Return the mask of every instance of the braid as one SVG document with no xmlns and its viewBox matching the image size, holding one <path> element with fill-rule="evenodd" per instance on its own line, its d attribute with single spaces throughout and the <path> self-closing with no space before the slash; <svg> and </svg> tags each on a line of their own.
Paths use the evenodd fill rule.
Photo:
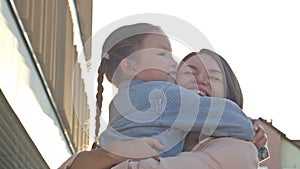
<svg viewBox="0 0 300 169">
<path fill-rule="evenodd" d="M 106 59 L 102 59 L 101 64 L 98 70 L 98 77 L 97 79 L 98 85 L 96 99 L 96 108 L 95 125 L 95 141 L 92 146 L 92 149 L 95 149 L 97 146 L 98 137 L 99 133 L 100 125 L 100 120 L 102 104 L 103 96 L 102 94 L 104 89 L 102 84 L 106 66 L 103 65 L 107 65 L 104 63 L 108 61 L 104 60 Z"/>
</svg>

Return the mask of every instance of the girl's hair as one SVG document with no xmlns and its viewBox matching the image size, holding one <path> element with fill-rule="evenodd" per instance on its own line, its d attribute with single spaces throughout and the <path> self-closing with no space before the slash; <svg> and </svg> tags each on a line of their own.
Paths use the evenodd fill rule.
<svg viewBox="0 0 300 169">
<path fill-rule="evenodd" d="M 239 83 L 233 71 L 225 59 L 220 55 L 215 52 L 208 49 L 202 49 L 198 52 L 193 52 L 187 55 L 180 63 L 178 67 L 179 70 L 183 63 L 193 56 L 200 54 L 206 54 L 210 56 L 216 61 L 218 65 L 221 69 L 223 76 L 224 76 L 225 98 L 230 100 L 234 102 L 241 108 L 243 108 L 243 96 L 242 91 L 240 87 Z"/>
<path fill-rule="evenodd" d="M 105 41 L 102 48 L 102 59 L 100 65 L 98 69 L 98 79 L 97 77 L 98 85 L 96 99 L 96 115 L 95 119 L 96 123 L 95 130 L 95 141 L 92 147 L 93 149 L 97 147 L 97 143 L 100 126 L 100 118 L 103 98 L 102 94 L 103 92 L 103 88 L 102 84 L 104 75 L 105 73 L 107 80 L 116 86 L 118 86 L 122 79 L 119 72 L 118 67 L 121 61 L 125 58 L 138 50 L 142 49 L 142 42 L 148 35 L 153 34 L 160 34 L 166 36 L 163 32 L 160 27 L 151 24 L 145 23 L 140 23 L 136 24 L 123 26 L 117 29 L 110 34 Z"/>
</svg>

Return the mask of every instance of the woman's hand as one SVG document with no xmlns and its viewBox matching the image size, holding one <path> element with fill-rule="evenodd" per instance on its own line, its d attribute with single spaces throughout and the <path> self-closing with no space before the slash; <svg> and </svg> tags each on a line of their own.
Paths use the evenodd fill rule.
<svg viewBox="0 0 300 169">
<path fill-rule="evenodd" d="M 129 159 L 139 160 L 151 157 L 159 161 L 159 154 L 154 150 L 163 150 L 164 148 L 160 141 L 154 138 L 138 138 L 138 139 L 127 141 L 123 141 L 115 142 L 108 146 L 104 148 L 100 148 L 89 151 L 83 151 L 75 154 L 66 161 L 59 169 L 86 169 L 84 168 L 93 169 L 105 169 L 110 168 L 120 163 Z"/>
<path fill-rule="evenodd" d="M 123 157 L 130 159 L 134 159 L 138 160 L 147 158 L 151 157 L 157 160 L 159 160 L 159 153 L 155 150 L 163 150 L 164 148 L 163 146 L 158 139 L 152 138 L 148 138 L 144 137 L 146 138 L 141 138 L 133 140 L 127 141 L 121 141 L 115 142 L 106 147 L 102 148 L 109 152 L 118 156 Z"/>
<path fill-rule="evenodd" d="M 253 142 L 255 146 L 259 148 L 264 146 L 266 145 L 268 140 L 267 137 L 266 133 L 264 129 L 260 123 L 260 120 L 256 119 L 251 119 L 252 123 L 253 123 L 254 129 L 256 132 L 256 134 L 252 141 Z"/>
</svg>

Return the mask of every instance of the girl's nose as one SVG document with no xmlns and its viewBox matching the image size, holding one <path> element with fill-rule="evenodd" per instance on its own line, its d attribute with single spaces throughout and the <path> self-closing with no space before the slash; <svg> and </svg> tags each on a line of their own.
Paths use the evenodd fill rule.
<svg viewBox="0 0 300 169">
<path fill-rule="evenodd" d="M 173 67 L 177 68 L 177 63 L 173 57 L 171 55 L 170 61 L 170 65 Z"/>
</svg>

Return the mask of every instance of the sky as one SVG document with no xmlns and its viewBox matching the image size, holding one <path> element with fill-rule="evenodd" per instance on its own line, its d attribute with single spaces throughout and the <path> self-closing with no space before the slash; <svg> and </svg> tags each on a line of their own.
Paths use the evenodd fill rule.
<svg viewBox="0 0 300 169">
<path fill-rule="evenodd" d="M 192 1 L 188 0 L 182 1 L 167 1 L 157 0 L 147 1 L 133 0 L 121 1 L 113 0 L 107 1 L 93 0 L 93 34 L 115 21 L 132 15 L 148 13 L 164 14 L 173 16 L 181 19 L 191 24 L 195 27 L 209 40 L 215 51 L 224 57 L 231 66 L 239 81 L 244 95 L 244 111 L 249 117 L 256 118 L 261 117 L 269 121 L 272 120 L 273 126 L 280 130 L 290 139 L 296 139 L 300 140 L 300 111 L 299 107 L 300 85 L 300 64 L 299 60 L 300 54 L 300 16 L 299 3 L 296 1 L 285 1 L 269 0 L 261 1 L 257 0 L 247 1 L 220 1 L 213 0 L 207 1 Z M 172 43 L 173 53 L 178 56 L 185 56 L 189 51 Z M 93 42 L 93 48 L 103 45 Z M 105 105 L 107 108 L 109 99 L 107 99 Z M 110 93 L 104 93 L 104 99 L 106 96 Z"/>
</svg>

